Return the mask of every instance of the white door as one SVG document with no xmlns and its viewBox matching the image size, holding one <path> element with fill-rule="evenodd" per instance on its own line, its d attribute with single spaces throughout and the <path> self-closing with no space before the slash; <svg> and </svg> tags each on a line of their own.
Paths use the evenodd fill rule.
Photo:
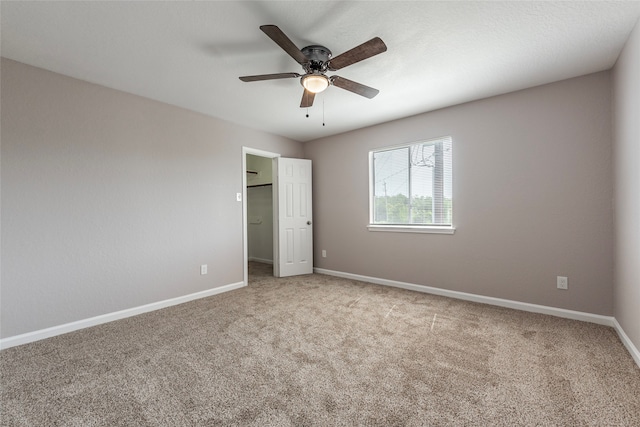
<svg viewBox="0 0 640 427">
<path fill-rule="evenodd" d="M 284 158 L 279 157 L 274 160 L 277 167 L 277 223 L 275 227 L 277 261 L 274 266 L 274 274 L 279 277 L 307 274 L 311 274 L 313 269 L 312 194 L 312 173 L 311 160 Z"/>
</svg>

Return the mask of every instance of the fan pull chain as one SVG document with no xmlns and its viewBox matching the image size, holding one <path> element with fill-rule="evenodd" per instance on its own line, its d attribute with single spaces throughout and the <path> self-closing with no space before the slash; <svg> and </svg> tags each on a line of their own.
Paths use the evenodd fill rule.
<svg viewBox="0 0 640 427">
<path fill-rule="evenodd" d="M 325 121 L 325 102 L 324 97 L 322 103 L 323 103 L 322 114 L 323 118 L 322 116 L 323 121 L 322 124 L 323 127 L 326 126 Z M 306 111 L 306 115 L 305 113 L 306 118 L 309 118 L 309 109 L 307 106 Z"/>
<path fill-rule="evenodd" d="M 325 99 L 323 96 L 323 121 L 322 125 L 324 128 L 325 124 Z"/>
</svg>

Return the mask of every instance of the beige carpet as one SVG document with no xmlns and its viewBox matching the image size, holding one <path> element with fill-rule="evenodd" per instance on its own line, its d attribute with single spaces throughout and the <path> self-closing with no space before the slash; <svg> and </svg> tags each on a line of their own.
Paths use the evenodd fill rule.
<svg viewBox="0 0 640 427">
<path fill-rule="evenodd" d="M 311 426 L 315 425 L 420 426 L 474 425 L 483 426 L 640 426 L 640 371 L 611 328 L 319 275 L 282 279 L 270 278 L 267 266 L 252 263 L 250 287 L 0 352 L 2 426 Z"/>
</svg>

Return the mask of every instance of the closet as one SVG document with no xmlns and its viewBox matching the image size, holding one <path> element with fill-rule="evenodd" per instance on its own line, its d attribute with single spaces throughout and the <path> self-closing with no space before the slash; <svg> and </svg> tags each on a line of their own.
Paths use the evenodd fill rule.
<svg viewBox="0 0 640 427">
<path fill-rule="evenodd" d="M 247 208 L 247 233 L 248 261 L 255 261 L 269 264 L 273 264 L 273 194 L 272 159 L 250 154 L 246 154 Z"/>
</svg>

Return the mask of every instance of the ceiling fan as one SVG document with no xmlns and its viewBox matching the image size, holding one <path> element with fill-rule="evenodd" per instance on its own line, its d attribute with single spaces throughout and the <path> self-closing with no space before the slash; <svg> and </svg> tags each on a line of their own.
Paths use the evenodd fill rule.
<svg viewBox="0 0 640 427">
<path fill-rule="evenodd" d="M 387 47 L 380 38 L 376 37 L 333 58 L 330 49 L 320 45 L 310 45 L 300 50 L 276 25 L 264 25 L 259 28 L 297 62 L 303 67 L 304 75 L 295 72 L 245 76 L 239 78 L 243 81 L 248 82 L 301 77 L 300 81 L 304 89 L 303 95 L 300 107 L 304 108 L 313 106 L 315 94 L 321 92 L 331 85 L 335 86 L 371 99 L 378 94 L 379 90 L 367 86 L 336 75 L 330 76 L 325 75 L 327 71 L 336 71 L 348 66 L 386 51 Z"/>
</svg>

